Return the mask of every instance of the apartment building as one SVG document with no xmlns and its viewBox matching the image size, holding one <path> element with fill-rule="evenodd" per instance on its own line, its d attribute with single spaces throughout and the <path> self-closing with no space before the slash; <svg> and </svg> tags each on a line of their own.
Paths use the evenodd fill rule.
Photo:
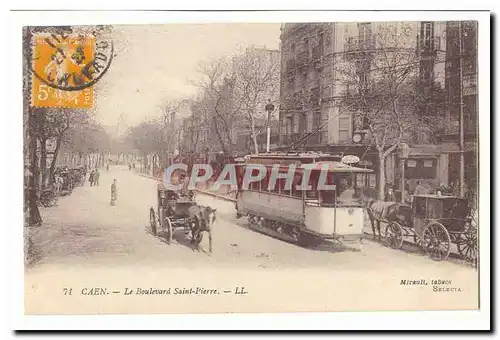
<svg viewBox="0 0 500 340">
<path fill-rule="evenodd" d="M 477 54 L 478 38 L 477 21 L 465 21 L 459 22 L 446 22 L 446 35 L 447 39 L 446 56 L 446 86 L 447 104 L 445 131 L 443 141 L 443 152 L 447 153 L 449 160 L 448 179 L 451 184 L 459 180 L 460 146 L 460 105 L 463 109 L 464 142 L 465 178 L 468 186 L 477 186 L 478 164 L 478 152 L 477 147 L 479 110 L 477 81 L 478 69 L 478 61 Z M 461 65 L 459 57 L 461 53 L 463 57 Z M 460 67 L 462 71 L 462 77 L 460 80 Z M 459 87 L 462 79 L 462 91 Z"/>
<path fill-rule="evenodd" d="M 361 82 L 372 81 L 362 77 L 377 77 L 373 70 L 384 69 L 380 62 L 389 53 L 398 53 L 416 66 L 411 69 L 417 80 L 415 90 L 443 96 L 441 105 L 430 105 L 430 101 L 421 103 L 414 111 L 415 116 L 429 121 L 430 129 L 418 128 L 406 131 L 404 140 L 410 147 L 409 159 L 405 162 L 407 178 L 413 187 L 418 180 L 430 181 L 434 185 L 449 183 L 449 152 L 444 146 L 446 124 L 450 116 L 456 117 L 456 109 L 450 109 L 450 89 L 457 86 L 450 86 L 450 75 L 458 70 L 450 66 L 449 59 L 457 59 L 458 51 L 449 49 L 452 40 L 456 43 L 457 37 L 449 31 L 450 23 L 444 22 L 421 22 L 296 23 L 282 25 L 281 30 L 280 141 L 282 148 L 309 135 L 300 146 L 308 150 L 319 150 L 338 153 L 348 153 L 357 155 L 363 159 L 369 167 L 377 168 L 377 153 L 366 119 L 355 109 L 345 108 L 346 97 L 355 98 L 356 94 L 344 77 L 340 76 L 339 65 L 348 62 L 355 68 Z M 400 174 L 398 154 L 394 152 L 385 161 L 386 181 L 392 183 L 398 183 Z M 393 38 L 380 41 L 382 34 L 393 29 Z M 469 41 L 467 51 L 476 51 L 475 42 Z M 475 82 L 465 80 L 466 85 Z M 364 74 L 363 69 L 371 71 Z"/>
</svg>

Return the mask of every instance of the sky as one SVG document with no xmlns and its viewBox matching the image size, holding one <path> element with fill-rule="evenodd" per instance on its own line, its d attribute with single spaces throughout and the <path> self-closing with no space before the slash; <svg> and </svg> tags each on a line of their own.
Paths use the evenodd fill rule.
<svg viewBox="0 0 500 340">
<path fill-rule="evenodd" d="M 158 116 L 160 106 L 166 97 L 171 100 L 187 98 L 194 95 L 198 89 L 191 84 L 199 78 L 197 68 L 200 62 L 216 57 L 232 54 L 252 45 L 274 49 L 279 47 L 280 24 L 243 24 L 239 23 L 223 24 L 204 24 L 137 25 L 131 26 L 114 26 L 114 40 L 116 56 L 107 72 L 96 85 L 95 105 L 98 118 L 104 125 L 116 125 L 120 113 L 124 115 L 129 126 L 139 123 L 147 117 Z"/>
</svg>

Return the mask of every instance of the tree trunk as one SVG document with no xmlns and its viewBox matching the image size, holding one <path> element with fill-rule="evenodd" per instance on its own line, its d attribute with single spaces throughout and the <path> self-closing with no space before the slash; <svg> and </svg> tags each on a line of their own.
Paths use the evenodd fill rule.
<svg viewBox="0 0 500 340">
<path fill-rule="evenodd" d="M 253 131 L 252 135 L 252 139 L 253 141 L 255 154 L 258 154 L 259 152 L 259 147 L 257 139 L 257 133 L 256 135 Z"/>
<path fill-rule="evenodd" d="M 148 157 L 146 153 L 144 153 L 143 156 L 143 165 L 144 169 L 143 172 L 146 173 L 147 173 L 148 163 Z"/>
<path fill-rule="evenodd" d="M 51 162 L 49 174 L 49 184 L 53 184 L 53 174 L 55 170 L 57 162 L 58 154 L 62 143 L 62 139 L 60 138 L 59 137 L 56 141 L 56 147 L 54 151 L 53 157 Z M 80 160 L 81 158 L 81 153 L 80 155 Z"/>
<path fill-rule="evenodd" d="M 220 132 L 216 117 L 216 116 L 213 117 L 214 125 L 217 137 L 221 146 L 223 152 L 227 155 L 228 151 L 221 133 Z"/>
<path fill-rule="evenodd" d="M 41 223 L 42 221 L 37 205 L 37 174 L 38 170 L 37 143 L 36 133 L 37 129 L 36 124 L 36 115 L 32 106 L 28 103 L 26 103 L 27 122 L 28 126 L 27 134 L 29 167 L 30 175 L 26 184 L 27 188 L 28 212 L 29 216 L 28 221 L 29 226 Z M 30 43 L 32 38 L 32 29 L 28 27 L 23 29 L 23 40 L 27 42 L 26 46 L 23 43 L 23 51 L 27 54 L 25 60 L 32 60 L 32 48 Z M 23 82 L 23 88 L 24 98 L 28 98 L 31 90 L 31 83 L 28 76 L 25 78 L 27 82 Z M 23 63 L 23 70 L 25 74 L 28 74 L 29 68 L 26 63 Z M 38 114 L 45 114 L 41 110 Z"/>
<path fill-rule="evenodd" d="M 386 180 L 385 171 L 385 156 L 383 155 L 383 151 L 379 151 L 378 154 L 379 161 L 378 164 L 378 170 L 377 168 L 378 174 L 378 179 L 377 183 L 378 187 L 378 199 L 380 200 L 384 200 L 385 192 L 385 184 Z"/>
<path fill-rule="evenodd" d="M 42 138 L 41 140 L 40 138 L 40 160 L 41 176 L 41 180 L 40 187 L 42 191 L 46 188 L 47 176 L 47 153 L 46 144 L 47 140 L 46 138 Z"/>
<path fill-rule="evenodd" d="M 37 139 L 34 132 L 34 119 L 31 106 L 29 108 L 29 112 L 30 136 L 29 134 L 30 142 L 29 146 L 30 158 L 30 169 L 31 175 L 29 179 L 29 225 L 35 225 L 42 221 L 38 210 L 37 203 L 37 190 L 38 168 L 37 145 Z"/>
</svg>

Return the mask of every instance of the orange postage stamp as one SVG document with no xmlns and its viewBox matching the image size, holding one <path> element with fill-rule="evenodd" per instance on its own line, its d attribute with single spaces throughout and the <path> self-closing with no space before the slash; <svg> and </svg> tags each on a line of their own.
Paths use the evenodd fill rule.
<svg viewBox="0 0 500 340">
<path fill-rule="evenodd" d="M 94 54 L 94 39 L 90 37 L 68 36 L 59 36 L 47 34 L 34 36 L 33 55 L 33 69 L 35 76 L 33 77 L 32 86 L 33 106 L 39 107 L 91 108 L 93 105 L 93 88 L 89 86 L 79 90 L 68 91 L 65 87 L 82 85 L 85 81 L 85 71 L 91 72 L 90 67 L 85 68 L 89 61 L 93 60 Z"/>
<path fill-rule="evenodd" d="M 113 55 L 113 44 L 101 33 L 105 30 L 100 28 L 87 32 L 78 32 L 70 28 L 66 31 L 56 27 L 54 30 L 48 29 L 33 35 L 31 68 L 32 72 L 32 104 L 36 107 L 73 108 L 93 108 L 94 90 L 93 86 L 104 74 L 110 66 Z"/>
</svg>

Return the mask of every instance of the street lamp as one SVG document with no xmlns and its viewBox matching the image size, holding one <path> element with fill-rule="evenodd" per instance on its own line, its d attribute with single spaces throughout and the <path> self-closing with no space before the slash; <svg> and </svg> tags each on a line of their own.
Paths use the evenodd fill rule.
<svg viewBox="0 0 500 340">
<path fill-rule="evenodd" d="M 401 202 L 404 203 L 405 191 L 405 164 L 410 152 L 410 150 L 409 146 L 405 143 L 400 143 L 398 152 L 399 152 L 400 165 L 401 169 Z"/>
<path fill-rule="evenodd" d="M 271 99 L 268 99 L 268 104 L 266 104 L 265 109 L 267 112 L 267 141 L 266 152 L 269 153 L 270 151 L 270 145 L 271 125 L 271 115 L 274 110 L 275 110 L 275 106 L 271 103 Z"/>
</svg>

